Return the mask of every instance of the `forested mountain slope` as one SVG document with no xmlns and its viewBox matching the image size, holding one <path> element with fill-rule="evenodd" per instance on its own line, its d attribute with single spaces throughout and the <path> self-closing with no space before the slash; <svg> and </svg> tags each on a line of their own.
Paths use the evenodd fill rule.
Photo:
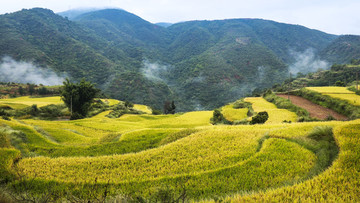
<svg viewBox="0 0 360 203">
<path fill-rule="evenodd" d="M 256 88 L 271 87 L 275 82 L 279 83 L 288 77 L 288 68 L 296 59 L 293 52 L 300 53 L 310 49 L 317 55 L 322 52 L 322 57 L 331 62 L 347 60 L 357 56 L 349 52 L 336 55 L 323 54 L 342 50 L 336 45 L 337 36 L 299 26 L 258 19 L 238 19 L 207 21 L 193 21 L 174 24 L 166 28 L 149 22 L 135 15 L 119 9 L 108 9 L 76 14 L 72 13 L 71 21 L 46 9 L 37 8 L 0 16 L 0 56 L 9 56 L 19 61 L 31 61 L 41 66 L 49 68 L 59 73 L 65 73 L 74 80 L 84 77 L 96 83 L 111 96 L 118 99 L 147 104 L 160 109 L 165 100 L 175 100 L 179 110 L 212 109 L 250 93 Z"/>
</svg>

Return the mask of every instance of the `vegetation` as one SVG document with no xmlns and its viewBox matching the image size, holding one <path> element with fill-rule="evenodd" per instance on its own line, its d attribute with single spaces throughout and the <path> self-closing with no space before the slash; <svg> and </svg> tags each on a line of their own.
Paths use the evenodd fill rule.
<svg viewBox="0 0 360 203">
<path fill-rule="evenodd" d="M 247 119 L 249 113 L 249 109 L 242 106 L 241 107 L 243 108 L 234 108 L 236 107 L 240 107 L 239 103 L 237 102 L 233 103 L 235 104 L 229 104 L 221 108 L 221 112 L 226 120 L 230 121 L 231 122 L 238 122 L 242 120 Z"/>
<path fill-rule="evenodd" d="M 132 107 L 134 106 L 132 103 L 132 105 L 127 102 L 120 102 L 113 107 L 112 106 L 112 110 L 107 116 L 107 117 L 112 118 L 118 118 L 125 114 L 143 114 L 144 112 L 137 110 Z"/>
<path fill-rule="evenodd" d="M 267 121 L 265 122 L 268 124 L 281 123 L 285 121 L 289 121 L 294 122 L 297 120 L 297 115 L 293 112 L 290 111 L 286 109 L 280 109 L 278 108 L 273 104 L 260 97 L 249 97 L 244 99 L 246 100 L 244 101 L 252 103 L 252 107 L 255 112 L 261 112 L 265 111 L 267 112 L 269 117 Z"/>
<path fill-rule="evenodd" d="M 353 59 L 354 64 L 335 64 L 331 66 L 329 70 L 320 70 L 316 72 L 312 73 L 308 73 L 307 75 L 302 74 L 298 74 L 297 78 L 293 78 L 286 80 L 281 84 L 276 84 L 271 88 L 275 92 L 286 92 L 290 90 L 301 89 L 299 88 L 308 87 L 327 86 L 336 85 L 336 83 L 341 84 L 340 86 L 350 86 L 356 84 L 356 76 L 360 71 L 360 66 L 355 64 L 357 60 Z"/>
<path fill-rule="evenodd" d="M 296 201 L 332 201 L 336 202 L 343 201 L 341 202 L 359 201 L 359 197 L 357 194 L 360 192 L 358 187 L 352 187 L 357 184 L 357 182 L 359 175 L 358 165 L 360 159 L 358 151 L 359 141 L 359 136 L 360 128 L 359 124 L 351 123 L 353 124 L 341 125 L 334 129 L 334 137 L 340 148 L 340 152 L 338 157 L 329 169 L 318 176 L 312 179 L 295 185 L 268 191 L 247 195 L 230 198 L 233 201 L 249 201 L 253 202 L 264 201 L 281 201 L 290 202 L 296 199 Z"/>
<path fill-rule="evenodd" d="M 265 111 L 261 112 L 258 112 L 253 118 L 252 116 L 252 121 L 251 119 L 250 124 L 261 124 L 265 123 L 268 119 L 269 117 L 267 112 Z"/>
<path fill-rule="evenodd" d="M 324 95 L 318 92 L 316 92 L 306 88 L 304 88 L 297 91 L 294 91 L 290 93 L 292 94 L 303 97 L 315 103 L 325 107 L 328 108 L 335 110 L 337 112 L 345 115 L 352 119 L 360 118 L 360 109 L 356 106 L 353 105 L 349 102 L 345 100 L 333 97 L 333 94 L 330 94 L 331 96 L 324 94 Z M 328 93 L 329 89 L 331 91 L 339 90 L 339 88 L 341 88 L 340 90 L 344 90 L 348 91 L 345 87 L 331 87 L 329 88 L 324 88 L 324 90 Z M 352 97 L 359 97 L 353 93 L 352 92 Z M 310 88 L 313 89 L 315 88 Z"/>
<path fill-rule="evenodd" d="M 90 82 L 85 81 L 85 79 L 83 79 L 78 83 L 77 84 L 70 82 L 68 78 L 65 82 L 64 80 L 64 85 L 63 89 L 61 93 L 61 98 L 71 113 L 71 119 L 78 119 L 86 117 L 94 100 L 94 99 L 97 95 L 99 91 L 99 90 L 95 88 L 93 84 Z"/>
<path fill-rule="evenodd" d="M 279 188 L 292 188 L 317 179 L 334 167 L 332 163 L 340 149 L 340 160 L 342 148 L 336 145 L 339 135 L 343 136 L 353 131 L 340 132 L 339 129 L 346 128 L 351 123 L 335 122 L 283 123 L 274 117 L 276 113 L 283 114 L 282 118 L 294 113 L 277 109 L 274 105 L 261 98 L 249 98 L 231 104 L 234 111 L 249 105 L 246 101 L 251 102 L 255 111 L 259 112 L 260 107 L 269 111 L 269 118 L 274 124 L 262 125 L 243 125 L 239 126 L 219 125 L 212 126 L 209 122 L 214 112 L 209 111 L 162 115 L 138 114 L 125 114 L 116 119 L 105 117 L 111 112 L 107 110 L 90 118 L 68 121 L 52 121 L 28 119 L 7 121 L 0 119 L 0 139 L 2 144 L 0 150 L 5 160 L 0 167 L 6 193 L 14 196 L 15 200 L 23 197 L 24 191 L 30 196 L 38 200 L 48 198 L 57 201 L 63 200 L 72 201 L 76 200 L 109 201 L 115 199 L 152 201 L 156 199 L 183 199 L 187 201 L 209 199 L 225 200 L 231 198 L 255 198 L 257 194 L 270 195 Z M 113 109 L 121 108 L 130 109 L 137 107 L 121 102 L 113 102 Z M 233 196 L 240 193 L 245 194 L 240 197 Z M 333 127 L 336 140 L 332 137 Z"/>
<path fill-rule="evenodd" d="M 326 49 L 326 54 L 341 50 L 341 57 L 327 56 L 328 60 L 338 63 L 356 58 L 357 41 L 355 36 L 349 37 L 331 35 L 296 25 L 291 25 L 257 19 L 237 19 L 217 21 L 198 21 L 178 23 L 166 28 L 155 25 L 123 10 L 109 9 L 85 13 L 71 17 L 72 21 L 55 14 L 49 10 L 37 8 L 0 16 L 1 27 L 0 56 L 9 56 L 18 61 L 31 62 L 35 65 L 48 68 L 61 75 L 65 73 L 74 81 L 79 81 L 83 78 L 95 83 L 111 97 L 116 99 L 149 105 L 157 109 L 162 109 L 164 101 L 176 100 L 177 111 L 185 111 L 217 108 L 248 94 L 248 89 L 271 87 L 275 83 L 281 83 L 288 74 L 287 64 L 293 63 L 294 57 L 286 50 L 290 47 L 301 52 L 305 51 L 308 47 L 312 47 L 320 52 Z M 344 40 L 355 48 L 350 51 L 343 51 L 341 38 L 352 38 Z M 147 72 L 149 67 L 160 67 L 153 71 Z M 338 42 L 332 42 L 338 38 Z"/>
<path fill-rule="evenodd" d="M 273 93 L 272 92 L 268 92 L 268 93 L 264 95 L 264 99 L 265 99 L 269 102 L 274 103 L 278 108 L 282 109 L 286 109 L 295 113 L 298 117 L 297 121 L 303 122 L 304 121 L 312 121 L 313 119 L 309 117 L 309 112 L 308 112 L 304 109 L 293 104 L 288 100 L 277 96 Z"/>
<path fill-rule="evenodd" d="M 232 122 L 228 121 L 224 116 L 219 109 L 215 109 L 213 112 L 213 116 L 210 120 L 211 124 L 215 125 L 216 124 L 232 124 Z"/>
<path fill-rule="evenodd" d="M 77 24 L 43 9 L 33 9 L 0 16 L 0 55 L 8 54 L 18 60 L 35 60 L 36 65 L 49 67 L 58 72 L 68 72 L 74 80 L 85 77 L 92 81 L 75 84 L 67 80 L 62 94 L 63 104 L 59 97 L 45 97 L 37 98 L 25 96 L 14 98 L 8 96 L 35 94 L 41 90 L 31 84 L 26 91 L 23 85 L 5 91 L 8 98 L 0 99 L 0 201 L 27 202 L 104 202 L 109 201 L 140 202 L 188 202 L 197 201 L 224 202 L 315 201 L 346 202 L 359 201 L 360 153 L 360 120 L 344 121 L 298 122 L 306 119 L 308 113 L 269 92 L 262 97 L 248 97 L 229 104 L 234 98 L 246 94 L 247 89 L 270 87 L 275 81 L 281 81 L 287 73 L 286 63 L 291 62 L 288 46 L 300 51 L 313 46 L 321 50 L 332 44 L 341 46 L 335 36 L 297 26 L 256 19 L 240 19 L 220 21 L 199 21 L 179 23 L 166 28 L 156 26 L 126 12 L 113 9 L 76 16 Z M 359 108 L 354 101 L 359 96 L 344 87 L 327 87 L 323 88 L 305 88 L 291 92 L 344 114 L 353 119 L 360 117 Z M 352 60 L 352 64 L 343 66 L 333 66 L 332 70 L 315 73 L 311 77 L 291 79 L 274 88 L 280 90 L 299 87 L 302 81 L 319 84 L 329 79 L 332 86 L 338 80 L 347 84 L 342 78 L 336 78 L 337 74 L 344 74 L 344 78 L 353 78 L 359 64 L 359 60 Z M 93 99 L 97 90 L 92 82 L 96 82 L 112 96 L 117 98 L 122 97 L 125 102 L 108 99 Z M 168 102 L 163 115 L 159 112 L 165 101 L 177 101 L 176 110 L 207 109 L 217 106 L 227 105 L 213 111 L 196 111 L 185 113 L 175 113 L 175 103 Z M 145 63 L 154 63 L 160 59 L 164 64 L 157 64 L 163 71 L 149 76 Z M 71 112 L 77 112 L 72 118 L 83 118 L 75 120 L 61 119 L 69 117 Z M 265 123 L 261 125 L 220 125 L 225 124 L 246 124 Z M 348 100 L 337 99 L 335 95 L 348 96 Z M 154 104 L 150 107 L 131 103 L 138 103 Z M 356 44 L 356 37 L 352 37 L 352 43 Z M 143 64 L 144 57 L 149 60 Z"/>
<path fill-rule="evenodd" d="M 307 89 L 318 92 L 324 95 L 327 95 L 334 98 L 338 98 L 339 99 L 348 101 L 349 104 L 356 106 L 360 106 L 360 96 L 358 95 L 356 95 L 356 93 L 349 90 L 345 87 L 307 87 Z"/>
</svg>

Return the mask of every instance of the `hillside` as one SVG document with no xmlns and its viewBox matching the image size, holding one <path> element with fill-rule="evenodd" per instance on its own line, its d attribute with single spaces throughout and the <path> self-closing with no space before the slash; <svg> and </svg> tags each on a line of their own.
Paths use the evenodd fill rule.
<svg viewBox="0 0 360 203">
<path fill-rule="evenodd" d="M 78 80 L 84 77 L 94 82 L 114 98 L 142 103 L 161 109 L 165 100 L 175 100 L 180 111 L 187 111 L 197 109 L 211 109 L 222 105 L 250 93 L 255 89 L 269 87 L 275 83 L 283 81 L 288 76 L 288 66 L 297 60 L 293 52 L 302 53 L 311 48 L 316 55 L 330 45 L 337 36 L 328 34 L 296 25 L 292 25 L 257 19 L 239 19 L 211 21 L 193 21 L 174 24 L 166 28 L 151 23 L 135 15 L 119 9 L 109 9 L 86 12 L 70 12 L 72 21 L 55 14 L 49 10 L 37 8 L 0 16 L 1 25 L 0 30 L 0 56 L 10 56 L 18 61 L 27 61 L 53 70 L 57 73 L 65 73 L 74 80 Z M 348 60 L 357 55 L 345 54 L 337 58 L 330 56 L 334 61 Z M 329 50 L 337 50 L 339 46 L 329 47 Z M 131 95 L 131 93 L 141 90 L 141 93 Z M 132 84 L 142 84 L 137 86 Z"/>
<path fill-rule="evenodd" d="M 298 89 L 303 87 L 312 86 L 330 86 L 334 85 L 338 82 L 342 83 L 341 86 L 350 86 L 356 84 L 357 75 L 360 70 L 360 60 L 352 60 L 352 63 L 346 64 L 335 64 L 331 66 L 329 70 L 320 70 L 316 72 L 312 73 L 305 74 L 298 74 L 298 76 L 287 80 L 281 84 L 276 84 L 271 88 L 277 92 L 285 92 L 289 90 Z"/>
<path fill-rule="evenodd" d="M 349 62 L 353 59 L 359 59 L 360 57 L 360 36 L 352 35 L 343 35 L 345 36 L 341 36 L 335 40 L 323 50 L 321 51 L 320 56 L 325 59 L 332 63 L 336 63 L 340 64 Z"/>
<path fill-rule="evenodd" d="M 244 201 L 256 202 L 277 200 L 290 202 L 297 201 L 331 201 L 338 202 L 359 201 L 359 187 L 357 187 L 359 176 L 359 120 L 345 121 L 299 122 L 296 114 L 286 109 L 282 109 L 260 97 L 248 97 L 243 100 L 249 102 L 255 114 L 264 110 L 270 114 L 265 124 L 247 125 L 210 125 L 211 111 L 200 111 L 169 115 L 151 115 L 145 112 L 138 114 L 126 114 L 117 119 L 106 116 L 122 101 L 107 101 L 110 109 L 94 116 L 84 119 L 70 121 L 65 119 L 53 121 L 32 117 L 31 113 L 16 117 L 0 117 L 0 186 L 4 189 L 0 190 L 0 202 L 16 202 L 22 200 L 37 202 L 46 199 L 53 202 L 75 201 L 161 201 L 172 202 L 180 199 L 187 202 Z M 1 113 L 12 111 L 12 107 L 39 105 L 41 110 L 56 106 L 61 107 L 58 97 L 33 98 L 20 97 L 15 99 L 0 100 Z M 247 113 L 248 109 L 239 107 L 239 102 L 223 106 L 226 116 L 240 114 L 233 119 L 251 119 Z M 342 93 L 349 91 L 344 88 L 323 87 L 312 89 L 324 93 L 331 91 Z M 149 110 L 146 106 L 135 105 L 134 108 Z M 360 100 L 360 96 L 353 94 L 352 97 Z"/>
</svg>

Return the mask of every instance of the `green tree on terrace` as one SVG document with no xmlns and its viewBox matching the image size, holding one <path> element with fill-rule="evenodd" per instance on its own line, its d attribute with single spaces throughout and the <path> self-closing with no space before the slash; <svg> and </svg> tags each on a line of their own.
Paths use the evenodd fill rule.
<svg viewBox="0 0 360 203">
<path fill-rule="evenodd" d="M 164 114 L 175 114 L 175 111 L 176 107 L 173 100 L 171 103 L 170 101 L 166 101 L 164 104 Z"/>
<path fill-rule="evenodd" d="M 100 91 L 100 90 L 94 87 L 94 84 L 83 79 L 78 83 L 73 83 L 68 80 L 70 79 L 66 79 L 63 83 L 64 85 L 63 89 L 61 92 L 61 98 L 69 109 L 71 113 L 71 118 L 72 120 L 77 119 L 85 118 L 96 96 Z"/>
<path fill-rule="evenodd" d="M 30 95 L 33 95 L 35 92 L 35 84 L 28 84 L 28 90 Z"/>
<path fill-rule="evenodd" d="M 18 91 L 18 92 L 21 96 L 25 94 L 25 91 L 23 87 L 21 86 L 19 86 Z"/>
</svg>

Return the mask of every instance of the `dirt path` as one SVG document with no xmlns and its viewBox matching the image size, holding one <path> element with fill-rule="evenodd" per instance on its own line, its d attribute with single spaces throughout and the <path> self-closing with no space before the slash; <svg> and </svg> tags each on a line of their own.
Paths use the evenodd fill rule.
<svg viewBox="0 0 360 203">
<path fill-rule="evenodd" d="M 336 112 L 332 110 L 313 103 L 310 101 L 301 97 L 297 96 L 289 95 L 290 101 L 295 105 L 307 110 L 309 112 L 310 116 L 311 117 L 323 120 L 327 118 L 330 115 L 336 119 L 337 120 L 348 120 L 348 118 L 347 117 Z M 276 95 L 283 98 L 288 98 L 288 95 Z"/>
</svg>

